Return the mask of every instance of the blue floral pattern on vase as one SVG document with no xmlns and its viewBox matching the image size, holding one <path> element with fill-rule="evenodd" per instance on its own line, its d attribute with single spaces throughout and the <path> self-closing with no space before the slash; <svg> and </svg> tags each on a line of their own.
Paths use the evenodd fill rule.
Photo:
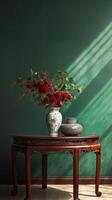
<svg viewBox="0 0 112 200">
<path fill-rule="evenodd" d="M 61 108 L 57 107 L 52 107 L 51 106 L 50 111 L 47 116 L 47 120 L 46 118 L 47 122 L 47 124 L 50 136 L 55 136 L 53 137 L 58 136 L 58 131 L 62 123 L 62 115 L 59 110 Z"/>
</svg>

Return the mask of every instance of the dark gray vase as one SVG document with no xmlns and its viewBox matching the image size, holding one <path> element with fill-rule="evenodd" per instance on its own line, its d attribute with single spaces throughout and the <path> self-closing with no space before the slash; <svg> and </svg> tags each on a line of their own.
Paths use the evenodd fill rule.
<svg viewBox="0 0 112 200">
<path fill-rule="evenodd" d="M 61 133 L 62 133 L 66 136 L 77 136 L 82 133 L 83 129 L 82 125 L 76 122 L 78 121 L 76 119 L 72 117 L 68 117 L 66 120 L 66 123 L 62 124 L 61 125 L 60 129 Z"/>
</svg>

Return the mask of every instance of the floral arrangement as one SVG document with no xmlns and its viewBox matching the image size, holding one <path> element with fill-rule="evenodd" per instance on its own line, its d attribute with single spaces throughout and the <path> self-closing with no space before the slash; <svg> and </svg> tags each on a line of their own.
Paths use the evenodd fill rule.
<svg viewBox="0 0 112 200">
<path fill-rule="evenodd" d="M 75 81 L 73 77 L 69 76 L 69 74 L 65 71 L 58 71 L 56 75 L 52 77 L 50 77 L 46 71 L 40 71 L 42 72 L 33 71 L 31 68 L 30 73 L 30 75 L 26 78 L 20 78 L 22 77 L 17 78 L 14 82 L 16 86 L 17 85 L 20 86 L 22 90 L 21 97 L 28 95 L 29 95 L 33 98 L 35 102 L 43 106 L 48 107 L 46 106 L 53 107 L 61 107 L 68 104 L 68 102 L 70 102 L 76 99 L 77 93 L 81 92 L 81 87 L 78 86 Z"/>
</svg>

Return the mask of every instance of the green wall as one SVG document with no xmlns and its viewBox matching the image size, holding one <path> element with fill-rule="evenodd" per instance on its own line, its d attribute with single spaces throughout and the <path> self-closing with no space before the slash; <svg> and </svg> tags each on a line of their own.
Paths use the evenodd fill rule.
<svg viewBox="0 0 112 200">
<path fill-rule="evenodd" d="M 0 78 L 1 83 L 0 86 L 0 114 L 1 126 L 0 149 L 0 180 L 10 180 L 11 175 L 10 170 L 10 147 L 12 140 L 12 135 L 17 134 L 48 134 L 45 121 L 45 117 L 47 110 L 34 104 L 34 103 L 27 99 L 18 102 L 18 93 L 19 91 L 12 86 L 12 81 L 19 76 L 25 76 L 29 71 L 30 67 L 39 70 L 45 68 L 51 73 L 55 73 L 59 69 L 65 69 L 76 78 L 77 82 L 83 85 L 83 91 L 74 103 L 66 110 L 62 110 L 63 120 L 68 116 L 73 116 L 77 118 L 79 123 L 83 124 L 84 130 L 83 135 L 101 134 L 102 154 L 102 165 L 101 176 L 112 176 L 112 164 L 110 161 L 112 157 L 112 82 L 112 11 L 111 13 L 112 4 L 112 0 L 38 0 L 34 1 L 28 0 L 23 0 L 9 1 L 3 0 L 0 7 L 1 22 L 0 69 L 1 69 Z M 49 154 L 49 175 L 52 176 L 72 176 L 72 159 L 71 155 L 62 153 L 61 155 L 55 154 Z M 81 155 L 80 170 L 81 176 L 95 175 L 95 156 L 91 154 Z M 32 166 L 32 172 L 33 176 L 41 176 L 41 155 L 33 155 Z M 21 159 L 19 156 L 18 161 L 19 176 L 22 177 L 23 173 L 24 162 L 21 163 Z"/>
</svg>

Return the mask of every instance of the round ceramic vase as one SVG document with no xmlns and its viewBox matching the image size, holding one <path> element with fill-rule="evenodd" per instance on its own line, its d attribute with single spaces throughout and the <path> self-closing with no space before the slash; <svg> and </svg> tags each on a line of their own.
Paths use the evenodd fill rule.
<svg viewBox="0 0 112 200">
<path fill-rule="evenodd" d="M 78 136 L 83 130 L 83 128 L 81 124 L 77 123 L 77 122 L 76 118 L 70 117 L 69 116 L 66 120 L 66 123 L 61 125 L 60 129 L 62 133 L 66 136 Z"/>
</svg>

